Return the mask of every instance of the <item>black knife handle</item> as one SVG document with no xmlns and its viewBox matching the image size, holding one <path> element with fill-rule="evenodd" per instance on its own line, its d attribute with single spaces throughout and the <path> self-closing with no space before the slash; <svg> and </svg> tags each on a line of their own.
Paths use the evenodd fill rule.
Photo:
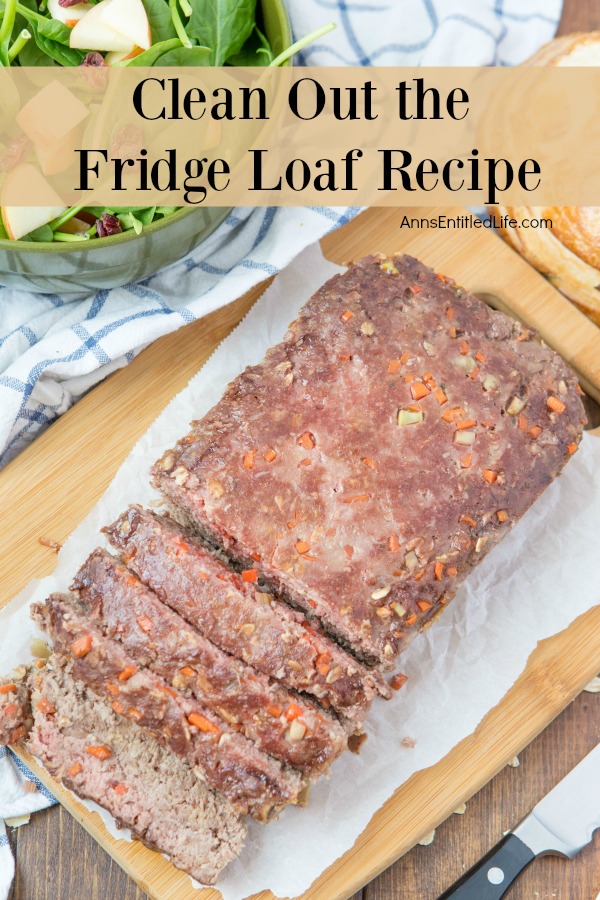
<svg viewBox="0 0 600 900">
<path fill-rule="evenodd" d="M 532 852 L 515 834 L 509 833 L 497 844 L 477 863 L 437 899 L 440 900 L 489 900 L 500 900 L 520 872 L 535 858 Z"/>
</svg>

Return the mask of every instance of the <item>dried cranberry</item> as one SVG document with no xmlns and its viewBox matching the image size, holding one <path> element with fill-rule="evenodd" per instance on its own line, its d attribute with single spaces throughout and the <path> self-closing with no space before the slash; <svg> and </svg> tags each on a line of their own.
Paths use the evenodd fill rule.
<svg viewBox="0 0 600 900">
<path fill-rule="evenodd" d="M 119 221 L 117 217 L 109 213 L 103 213 L 101 218 L 96 220 L 96 226 L 97 236 L 100 238 L 122 233 L 122 229 Z"/>
<path fill-rule="evenodd" d="M 24 133 L 10 142 L 5 152 L 0 159 L 0 172 L 8 172 L 15 168 L 19 163 L 23 161 L 30 147 L 30 142 L 28 137 Z"/>
<path fill-rule="evenodd" d="M 101 67 L 106 66 L 105 60 L 99 52 L 95 51 L 87 53 L 81 63 L 81 66 L 92 67 Z M 72 5 L 71 0 L 59 0 L 60 5 L 68 6 Z M 78 0 L 74 1 L 78 3 Z"/>
</svg>

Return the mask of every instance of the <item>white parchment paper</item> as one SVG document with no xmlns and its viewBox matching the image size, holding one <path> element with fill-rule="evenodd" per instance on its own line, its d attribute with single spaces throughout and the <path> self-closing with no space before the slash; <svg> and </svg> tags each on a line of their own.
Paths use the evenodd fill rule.
<svg viewBox="0 0 600 900">
<path fill-rule="evenodd" d="M 267 887 L 280 897 L 293 897 L 306 890 L 319 874 L 352 846 L 375 812 L 413 772 L 432 765 L 473 730 L 516 680 L 539 641 L 566 628 L 577 617 L 600 601 L 598 538 L 600 531 L 600 438 L 586 437 L 573 460 L 507 538 L 482 562 L 439 621 L 411 644 L 401 659 L 401 669 L 410 679 L 390 702 L 377 701 L 367 721 L 369 736 L 359 756 L 346 754 L 334 764 L 330 778 L 313 787 L 307 809 L 287 808 L 277 822 L 264 826 L 251 822 L 247 844 L 240 858 L 227 869 L 219 885 L 225 900 L 238 900 Z M 103 542 L 99 528 L 115 518 L 129 502 L 149 503 L 157 498 L 146 477 L 150 464 L 187 429 L 189 420 L 200 417 L 219 399 L 227 383 L 247 365 L 259 362 L 268 347 L 279 340 L 303 303 L 325 279 L 341 269 L 323 259 L 318 245 L 305 250 L 277 279 L 186 388 L 169 405 L 135 447 L 101 500 L 65 543 L 52 576 L 31 584 L 0 613 L 0 656 L 3 671 L 28 658 L 34 629 L 27 615 L 30 602 L 67 587 L 86 554 Z M 113 836 L 124 838 L 104 811 L 102 816 Z M 405 737 L 414 739 L 414 748 L 401 746 Z"/>
</svg>

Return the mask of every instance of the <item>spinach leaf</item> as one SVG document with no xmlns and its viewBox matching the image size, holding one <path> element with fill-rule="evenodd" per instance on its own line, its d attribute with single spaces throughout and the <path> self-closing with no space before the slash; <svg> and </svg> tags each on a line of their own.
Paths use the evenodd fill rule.
<svg viewBox="0 0 600 900">
<path fill-rule="evenodd" d="M 273 53 L 267 38 L 255 24 L 250 36 L 243 46 L 240 51 L 226 60 L 226 65 L 233 66 L 248 67 L 269 65 L 273 59 Z"/>
<path fill-rule="evenodd" d="M 143 0 L 143 4 L 149 20 L 151 31 L 152 44 L 167 41 L 177 36 L 172 22 L 167 0 Z"/>
<path fill-rule="evenodd" d="M 182 47 L 168 51 L 159 57 L 157 65 L 168 67 L 175 66 L 179 67 L 190 66 L 211 66 L 211 61 L 212 51 L 207 47 L 194 46 L 189 48 Z"/>
<path fill-rule="evenodd" d="M 189 36 L 196 39 L 199 43 L 212 49 L 211 65 L 222 66 L 228 58 L 238 53 L 250 35 L 254 26 L 255 16 L 256 0 L 190 0 L 193 12 L 186 26 L 186 30 Z"/>
</svg>

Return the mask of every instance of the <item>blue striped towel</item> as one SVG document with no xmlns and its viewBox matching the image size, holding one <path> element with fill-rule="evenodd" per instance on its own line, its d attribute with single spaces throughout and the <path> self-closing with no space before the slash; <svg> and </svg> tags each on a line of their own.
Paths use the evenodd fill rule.
<svg viewBox="0 0 600 900">
<path fill-rule="evenodd" d="M 179 262 L 138 284 L 77 298 L 28 293 L 0 287 L 0 465 L 5 464 L 86 391 L 116 369 L 127 364 L 150 342 L 223 306 L 269 275 L 275 274 L 307 246 L 353 217 L 359 208 L 237 209 L 204 244 Z M 511 65 L 519 63 L 554 35 L 561 11 L 561 0 L 354 0 L 287 0 L 295 36 L 302 35 L 333 19 L 338 25 L 337 30 L 304 51 L 297 62 L 312 65 Z M 0 749 L 0 900 L 5 899 L 15 870 L 2 820 L 15 814 L 44 808 L 52 802 L 44 788 L 29 794 L 22 787 L 23 780 L 35 780 L 14 757 Z"/>
</svg>

